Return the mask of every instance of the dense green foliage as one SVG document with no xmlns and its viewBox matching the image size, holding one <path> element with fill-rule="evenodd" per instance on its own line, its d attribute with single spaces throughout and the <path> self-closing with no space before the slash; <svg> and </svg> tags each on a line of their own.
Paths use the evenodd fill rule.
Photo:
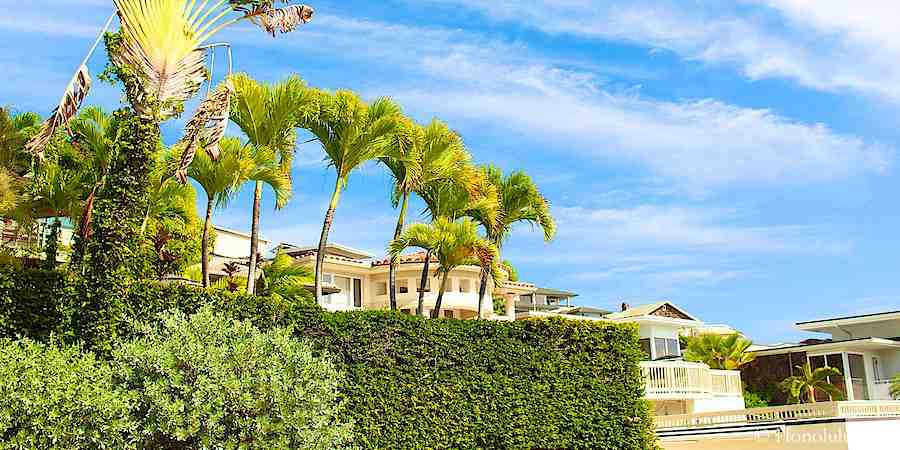
<svg viewBox="0 0 900 450">
<path fill-rule="evenodd" d="M 80 352 L 77 348 L 63 348 L 26 341 L 15 343 L 0 340 L 0 449 L 112 449 L 129 448 L 127 444 L 136 426 L 130 416 L 135 398 L 135 394 L 111 387 L 112 371 L 105 362 L 96 360 L 93 354 Z"/>
<path fill-rule="evenodd" d="M 320 353 L 333 355 L 335 367 L 345 374 L 338 387 L 344 403 L 344 414 L 353 424 L 353 443 L 363 448 L 494 448 L 517 449 L 548 448 L 586 449 L 603 448 L 644 449 L 653 447 L 652 426 L 646 402 L 642 400 L 643 383 L 637 363 L 643 358 L 634 326 L 563 320 L 537 320 L 512 322 L 433 320 L 387 312 L 326 313 L 309 301 L 241 295 L 147 282 L 122 288 L 122 301 L 114 307 L 115 315 L 100 317 L 121 340 L 141 338 L 127 350 L 143 361 L 125 364 L 132 369 L 155 367 L 162 373 L 144 378 L 156 389 L 169 383 L 185 383 L 183 369 L 164 361 L 192 361 L 195 366 L 206 358 L 188 343 L 199 326 L 172 327 L 155 338 L 141 337 L 145 326 L 138 324 L 174 307 L 191 314 L 206 305 L 233 318 L 248 320 L 264 332 L 276 327 L 293 327 L 295 335 L 308 339 Z M 73 340 L 87 336 L 87 344 L 99 347 L 75 319 L 79 307 L 76 283 L 57 273 L 0 271 L 0 295 L 4 304 L 15 305 L 25 316 L 12 318 L 0 310 L 4 335 L 22 334 L 45 340 L 49 332 L 57 332 Z M 158 408 L 185 403 L 160 396 Z M 41 309 L 53 312 L 49 320 L 33 312 Z M 185 392 L 206 389 L 194 383 Z M 214 371 L 227 367 L 204 362 Z M 173 430 L 188 424 L 169 423 Z"/>
<path fill-rule="evenodd" d="M 349 439 L 349 425 L 339 419 L 341 405 L 337 399 L 340 377 L 330 361 L 314 355 L 308 344 L 293 338 L 289 330 L 280 327 L 262 333 L 248 321 L 236 321 L 216 315 L 210 307 L 206 307 L 190 318 L 180 313 L 167 315 L 160 327 L 124 346 L 115 356 L 117 381 L 130 391 L 141 393 L 135 412 L 144 437 L 143 448 L 240 448 L 247 445 L 260 449 L 331 449 Z"/>
<path fill-rule="evenodd" d="M 743 393 L 745 408 L 751 409 L 754 408 L 760 408 L 769 406 L 769 402 L 764 396 L 754 392 L 749 391 L 745 389 Z"/>
<path fill-rule="evenodd" d="M 643 449 L 652 448 L 651 420 L 645 403 L 641 398 L 644 389 L 637 362 L 642 358 L 635 327 L 560 320 L 506 322 L 431 320 L 385 312 L 326 313 L 318 323 L 307 323 L 303 333 L 315 337 L 320 346 L 337 356 L 348 377 L 343 388 L 357 443 L 364 448 L 394 449 L 405 448 L 480 448 L 528 449 L 539 448 L 596 449 L 600 448 Z"/>
</svg>

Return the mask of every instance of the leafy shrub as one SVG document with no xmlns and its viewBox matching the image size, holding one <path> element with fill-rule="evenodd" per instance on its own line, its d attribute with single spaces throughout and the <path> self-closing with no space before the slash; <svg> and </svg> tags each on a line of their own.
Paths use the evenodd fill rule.
<svg viewBox="0 0 900 450">
<path fill-rule="evenodd" d="M 341 386 L 354 427 L 355 443 L 367 449 L 417 448 L 592 449 L 604 448 L 645 449 L 653 447 L 652 425 L 646 402 L 642 398 L 644 387 L 638 364 L 642 357 L 636 327 L 612 325 L 584 321 L 534 320 L 513 322 L 432 320 L 386 312 L 323 313 L 316 322 L 306 322 L 302 330 L 322 348 L 337 356 L 348 377 Z"/>
<path fill-rule="evenodd" d="M 745 389 L 743 393 L 744 402 L 747 409 L 769 407 L 769 401 L 762 395 L 758 393 L 752 392 Z"/>
<path fill-rule="evenodd" d="M 238 321 L 215 315 L 209 306 L 189 318 L 179 312 L 165 317 L 161 326 L 128 344 L 115 353 L 115 364 L 119 367 L 117 380 L 129 389 L 141 393 L 137 410 L 147 448 L 281 448 L 331 449 L 349 438 L 349 426 L 339 419 L 341 412 L 337 397 L 338 373 L 330 362 L 314 355 L 308 344 L 292 338 L 289 330 L 280 328 L 263 333 L 246 321 Z"/>
<path fill-rule="evenodd" d="M 134 399 L 132 394 L 111 387 L 111 374 L 109 368 L 89 353 L 82 353 L 76 348 L 63 348 L 26 341 L 16 342 L 0 341 L 0 449 L 116 449 L 133 447 L 128 440 L 136 426 L 129 416 Z"/>
</svg>

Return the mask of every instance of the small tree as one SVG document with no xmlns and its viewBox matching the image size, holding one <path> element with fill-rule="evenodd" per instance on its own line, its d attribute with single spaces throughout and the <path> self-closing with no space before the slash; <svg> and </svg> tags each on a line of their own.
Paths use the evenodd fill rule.
<svg viewBox="0 0 900 450">
<path fill-rule="evenodd" d="M 796 367 L 800 374 L 788 378 L 780 384 L 780 388 L 788 394 L 789 401 L 797 403 L 816 403 L 816 394 L 818 390 L 828 395 L 831 399 L 838 400 L 843 399 L 843 392 L 836 386 L 829 382 L 829 377 L 834 377 L 841 376 L 841 372 L 838 369 L 830 367 L 824 367 L 813 370 L 808 362 L 807 364 Z"/>
<path fill-rule="evenodd" d="M 724 370 L 737 370 L 755 360 L 755 355 L 746 351 L 753 343 L 737 334 L 726 335 L 706 334 L 702 334 L 686 338 L 687 348 L 684 354 L 684 358 L 689 361 L 704 363 L 713 369 Z"/>
</svg>

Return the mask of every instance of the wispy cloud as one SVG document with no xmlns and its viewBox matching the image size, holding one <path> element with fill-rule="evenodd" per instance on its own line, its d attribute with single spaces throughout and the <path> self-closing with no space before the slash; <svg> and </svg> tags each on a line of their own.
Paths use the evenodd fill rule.
<svg viewBox="0 0 900 450">
<path fill-rule="evenodd" d="M 475 0 L 431 0 L 435 2 L 461 5 L 480 11 L 497 20 L 512 21 L 550 33 L 627 42 L 651 48 L 664 48 L 689 59 L 737 66 L 748 78 L 785 78 L 815 89 L 838 92 L 847 89 L 900 101 L 900 71 L 895 62 L 900 54 L 900 37 L 896 25 L 900 18 L 895 2 L 887 0 L 860 0 L 849 6 L 845 0 L 741 0 L 744 9 L 733 3 L 708 1 L 640 0 L 629 2 L 602 0 L 589 1 L 513 0 L 498 2 Z"/>
</svg>

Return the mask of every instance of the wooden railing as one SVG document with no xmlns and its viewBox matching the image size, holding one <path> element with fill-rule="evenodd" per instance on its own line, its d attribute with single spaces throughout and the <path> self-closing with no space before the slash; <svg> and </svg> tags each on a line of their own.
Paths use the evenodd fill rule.
<svg viewBox="0 0 900 450">
<path fill-rule="evenodd" d="M 646 390 L 646 398 L 651 400 L 668 399 L 683 399 L 702 398 L 714 396 L 742 396 L 742 386 L 739 371 L 711 370 L 706 364 L 677 361 L 654 361 L 641 363 L 641 369 L 645 380 Z"/>
<path fill-rule="evenodd" d="M 900 417 L 900 401 L 881 402 L 877 401 L 858 401 L 854 402 L 829 402 L 727 411 L 680 415 L 656 416 L 655 421 L 657 430 L 674 429 L 688 429 L 714 426 L 754 424 L 814 419 L 842 418 L 883 417 Z"/>
</svg>

